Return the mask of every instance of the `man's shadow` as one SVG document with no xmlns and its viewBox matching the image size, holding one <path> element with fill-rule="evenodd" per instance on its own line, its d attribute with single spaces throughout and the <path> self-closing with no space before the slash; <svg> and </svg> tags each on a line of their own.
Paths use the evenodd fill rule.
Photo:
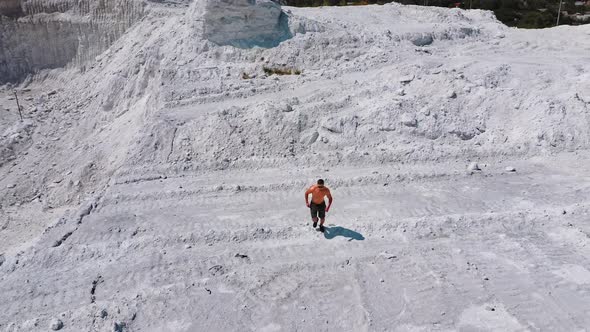
<svg viewBox="0 0 590 332">
<path fill-rule="evenodd" d="M 331 227 L 325 227 L 324 236 L 327 239 L 332 239 L 338 236 L 342 236 L 343 237 L 348 238 L 348 241 L 356 240 L 361 241 L 365 239 L 363 235 L 359 233 L 349 229 L 338 226 L 333 226 Z"/>
</svg>

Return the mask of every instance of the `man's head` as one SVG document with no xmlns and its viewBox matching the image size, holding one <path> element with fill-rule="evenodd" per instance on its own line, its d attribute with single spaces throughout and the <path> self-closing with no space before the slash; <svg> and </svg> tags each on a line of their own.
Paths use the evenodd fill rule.
<svg viewBox="0 0 590 332">
<path fill-rule="evenodd" d="M 324 185 L 324 181 L 323 179 L 319 179 L 317 182 L 317 184 L 319 187 L 323 187 Z"/>
</svg>

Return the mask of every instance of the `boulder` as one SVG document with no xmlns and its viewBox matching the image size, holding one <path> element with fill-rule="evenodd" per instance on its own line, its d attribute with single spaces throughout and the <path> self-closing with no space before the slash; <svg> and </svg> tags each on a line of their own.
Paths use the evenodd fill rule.
<svg viewBox="0 0 590 332">
<path fill-rule="evenodd" d="M 279 4 L 269 0 L 205 0 L 196 2 L 197 18 L 202 24 L 202 33 L 206 39 L 219 45 L 229 45 L 241 48 L 250 48 L 255 46 L 264 47 L 275 47 L 281 42 L 291 37 L 287 15 L 283 13 Z"/>
</svg>

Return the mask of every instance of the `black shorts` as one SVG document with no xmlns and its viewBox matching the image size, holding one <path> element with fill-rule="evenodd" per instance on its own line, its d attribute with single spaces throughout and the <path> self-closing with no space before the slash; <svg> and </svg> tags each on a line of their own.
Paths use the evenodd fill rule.
<svg viewBox="0 0 590 332">
<path fill-rule="evenodd" d="M 312 218 L 318 217 L 321 219 L 325 218 L 325 212 L 326 206 L 325 202 L 324 202 L 320 204 L 316 204 L 312 202 L 310 204 L 310 209 Z"/>
</svg>

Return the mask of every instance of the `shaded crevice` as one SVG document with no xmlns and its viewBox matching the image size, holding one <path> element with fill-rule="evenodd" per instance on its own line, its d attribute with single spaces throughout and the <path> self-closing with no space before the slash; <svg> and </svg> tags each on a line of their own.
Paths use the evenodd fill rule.
<svg viewBox="0 0 590 332">
<path fill-rule="evenodd" d="M 73 233 L 76 230 L 69 232 L 62 236 L 62 238 L 56 241 L 53 245 L 53 247 L 58 247 L 62 245 Z"/>
<path fill-rule="evenodd" d="M 55 241 L 52 247 L 58 247 L 62 245 L 74 232 L 78 230 L 83 221 L 84 218 L 91 214 L 92 211 L 97 207 L 97 203 L 98 199 L 97 200 L 90 202 L 80 209 L 75 220 L 77 225 L 74 230 L 71 231 L 62 236 L 59 240 Z"/>
<path fill-rule="evenodd" d="M 168 162 L 174 150 L 174 143 L 177 131 L 178 131 L 178 127 L 174 128 L 173 134 L 172 136 L 170 150 L 166 158 L 167 163 Z"/>
<path fill-rule="evenodd" d="M 95 279 L 94 279 L 92 283 L 92 287 L 90 291 L 91 297 L 91 303 L 95 303 L 96 299 L 95 293 L 98 285 L 104 282 L 104 281 L 101 275 L 100 275 Z"/>
<path fill-rule="evenodd" d="M 77 224 L 82 224 L 83 219 L 87 216 L 96 208 L 96 204 L 94 203 L 88 203 L 79 213 L 77 219 Z"/>
</svg>

